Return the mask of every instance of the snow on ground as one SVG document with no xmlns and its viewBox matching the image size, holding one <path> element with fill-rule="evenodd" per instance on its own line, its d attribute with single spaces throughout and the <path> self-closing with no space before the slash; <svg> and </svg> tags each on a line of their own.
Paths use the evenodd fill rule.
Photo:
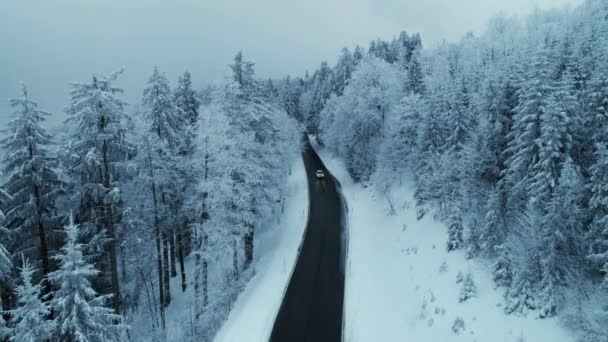
<svg viewBox="0 0 608 342">
<path fill-rule="evenodd" d="M 239 296 L 228 318 L 216 336 L 214 341 L 219 342 L 267 341 L 269 337 L 285 291 L 297 258 L 299 248 L 302 241 L 308 214 L 308 192 L 306 172 L 302 160 L 296 163 L 293 172 L 288 181 L 287 198 L 284 215 L 276 228 L 261 234 L 256 242 L 256 251 L 261 251 L 254 262 L 256 273 Z"/>
<path fill-rule="evenodd" d="M 321 154 L 326 165 L 343 184 L 343 193 L 349 205 L 349 247 L 347 263 L 345 305 L 345 342 L 393 341 L 506 342 L 567 342 L 575 340 L 555 319 L 540 320 L 531 315 L 526 318 L 504 314 L 502 291 L 495 288 L 488 267 L 479 261 L 467 260 L 462 252 L 446 252 L 447 229 L 444 224 L 436 222 L 429 213 L 420 221 L 416 220 L 412 187 L 405 187 L 398 192 L 397 215 L 389 216 L 386 199 L 376 193 L 372 187 L 368 188 L 353 184 L 343 165 L 325 153 Z M 477 295 L 460 304 L 459 299 L 463 282 L 456 284 L 458 272 L 466 276 L 469 272 L 478 290 Z"/>
</svg>

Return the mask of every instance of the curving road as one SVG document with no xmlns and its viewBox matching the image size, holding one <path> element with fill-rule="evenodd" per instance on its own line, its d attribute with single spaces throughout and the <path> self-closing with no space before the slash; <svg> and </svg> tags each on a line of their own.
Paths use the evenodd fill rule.
<svg viewBox="0 0 608 342">
<path fill-rule="evenodd" d="M 307 173 L 310 198 L 309 217 L 304 238 L 297 261 L 275 322 L 270 339 L 271 342 L 321 342 L 342 341 L 344 286 L 344 270 L 346 250 L 345 225 L 345 208 L 339 182 L 332 176 L 310 144 L 306 136 L 302 153 Z M 314 173 L 318 169 L 324 170 L 326 177 L 322 180 L 317 180 Z"/>
</svg>

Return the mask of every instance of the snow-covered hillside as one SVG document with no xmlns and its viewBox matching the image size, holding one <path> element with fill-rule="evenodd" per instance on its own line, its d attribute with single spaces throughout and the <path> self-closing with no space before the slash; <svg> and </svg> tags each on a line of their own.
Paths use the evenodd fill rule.
<svg viewBox="0 0 608 342">
<path fill-rule="evenodd" d="M 288 181 L 287 198 L 285 211 L 276 228 L 271 230 L 260 236 L 256 242 L 257 250 L 262 251 L 260 255 L 256 255 L 254 263 L 255 274 L 237 300 L 228 318 L 215 338 L 217 342 L 267 341 L 270 335 L 272 327 L 295 263 L 307 220 L 308 204 L 308 193 L 306 172 L 302 160 L 295 164 L 294 171 Z"/>
<path fill-rule="evenodd" d="M 430 213 L 418 222 L 413 202 L 411 187 L 404 186 L 394 198 L 398 198 L 396 215 L 389 216 L 386 200 L 375 193 L 373 187 L 367 188 L 352 182 L 342 163 L 324 154 L 324 161 L 333 174 L 342 182 L 344 195 L 349 205 L 349 252 L 347 264 L 345 306 L 345 342 L 391 341 L 502 342 L 566 342 L 575 340 L 555 318 L 539 320 L 532 313 L 528 318 L 503 313 L 502 290 L 495 288 L 488 268 L 477 260 L 467 260 L 461 251 L 447 253 L 445 248 L 447 236 L 445 224 L 434 221 Z M 460 302 L 464 295 L 471 297 Z M 465 284 L 469 285 L 468 290 L 463 290 Z M 472 283 L 465 279 L 470 276 Z"/>
</svg>

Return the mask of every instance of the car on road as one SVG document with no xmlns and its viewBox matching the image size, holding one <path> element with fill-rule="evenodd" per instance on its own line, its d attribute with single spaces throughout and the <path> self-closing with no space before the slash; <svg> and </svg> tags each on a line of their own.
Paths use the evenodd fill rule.
<svg viewBox="0 0 608 342">
<path fill-rule="evenodd" d="M 323 170 L 319 169 L 317 169 L 315 175 L 317 179 L 323 179 L 325 178 L 325 174 Z"/>
</svg>

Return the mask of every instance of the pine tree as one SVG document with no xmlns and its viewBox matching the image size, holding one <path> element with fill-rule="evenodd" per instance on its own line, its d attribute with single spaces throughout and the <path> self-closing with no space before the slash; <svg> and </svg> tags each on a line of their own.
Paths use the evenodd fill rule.
<svg viewBox="0 0 608 342">
<path fill-rule="evenodd" d="M 463 231 L 462 218 L 458 213 L 454 212 L 448 217 L 448 235 L 447 250 L 450 251 L 457 250 L 462 248 L 464 244 L 463 237 Z"/>
<path fill-rule="evenodd" d="M 125 339 L 126 326 L 124 325 L 122 316 L 116 314 L 114 310 L 105 306 L 109 299 L 110 295 L 100 295 L 92 288 L 90 280 L 100 273 L 92 264 L 87 261 L 87 257 L 83 253 L 83 245 L 78 242 L 78 228 L 70 218 L 70 223 L 65 227 L 65 231 L 67 240 L 59 255 L 55 257 L 60 263 L 60 268 L 49 275 L 49 280 L 56 286 L 57 290 L 50 304 L 55 315 L 54 321 L 56 327 L 53 338 L 58 340 L 86 342 L 121 341 Z"/>
<path fill-rule="evenodd" d="M 528 188 L 529 196 L 542 203 L 548 200 L 556 187 L 557 187 L 562 165 L 568 157 L 572 147 L 572 135 L 570 131 L 571 122 L 570 118 L 574 116 L 576 105 L 576 99 L 571 95 L 568 77 L 567 76 L 562 85 L 556 89 L 552 97 L 552 101 L 545 110 L 541 113 L 540 120 L 540 128 L 541 132 L 538 143 L 540 146 L 539 159 L 533 170 L 534 176 Z"/>
<path fill-rule="evenodd" d="M 159 139 L 165 141 L 168 145 L 170 149 L 175 150 L 181 147 L 183 143 L 182 136 L 186 130 L 185 122 L 190 122 L 185 117 L 173 100 L 168 80 L 164 74 L 160 73 L 157 67 L 155 67 L 153 73 L 149 79 L 143 93 L 142 103 L 144 107 L 143 115 L 144 119 L 150 123 L 150 128 L 151 132 L 158 136 Z M 194 114 L 188 113 L 188 118 Z"/>
<path fill-rule="evenodd" d="M 355 66 L 351 52 L 346 48 L 344 48 L 333 71 L 333 76 L 332 80 L 333 84 L 332 91 L 338 96 L 342 95 L 347 84 L 351 76 Z"/>
<path fill-rule="evenodd" d="M 9 241 L 9 237 L 10 231 L 4 227 L 6 221 L 5 216 L 2 210 L 0 210 L 0 288 L 2 288 L 9 276 L 12 265 L 11 257 L 4 244 Z M 10 199 L 10 195 L 7 194 L 4 190 L 0 188 L 0 204 L 6 200 Z M 0 306 L 0 310 L 2 309 Z"/>
<path fill-rule="evenodd" d="M 254 77 L 254 63 L 250 61 L 244 60 L 242 51 L 239 51 L 234 58 L 234 63 L 230 65 L 232 71 L 233 80 L 238 86 L 240 90 L 239 96 L 239 100 L 252 101 L 258 97 L 259 97 L 260 89 Z"/>
<path fill-rule="evenodd" d="M 591 168 L 591 175 L 590 184 L 592 196 L 589 203 L 591 211 L 594 217 L 591 225 L 591 229 L 587 234 L 587 238 L 590 248 L 590 252 L 588 257 L 595 267 L 603 272 L 605 276 L 603 285 L 608 288 L 608 185 L 605 180 L 608 179 L 608 148 L 605 143 L 598 143 L 596 146 L 596 161 Z"/>
<path fill-rule="evenodd" d="M 179 79 L 177 87 L 174 92 L 173 99 L 176 106 L 188 120 L 191 126 L 195 128 L 198 124 L 199 116 L 199 108 L 201 104 L 196 92 L 192 87 L 191 74 L 186 70 Z"/>
<path fill-rule="evenodd" d="M 53 322 L 47 319 L 51 312 L 48 303 L 41 301 L 41 290 L 40 285 L 36 285 L 32 283 L 32 278 L 35 271 L 27 259 L 23 258 L 22 266 L 20 270 L 21 280 L 21 285 L 17 286 L 16 290 L 17 300 L 17 307 L 10 311 L 12 327 L 10 341 L 21 342 L 35 342 L 47 340 L 51 335 L 54 329 Z"/>
<path fill-rule="evenodd" d="M 585 197 L 585 186 L 583 178 L 578 169 L 571 159 L 567 159 L 564 166 L 554 193 L 547 206 L 547 211 L 541 222 L 541 246 L 540 250 L 542 278 L 540 285 L 538 304 L 541 318 L 549 317 L 556 314 L 563 302 L 563 288 L 569 284 L 573 285 L 581 276 L 579 272 L 584 266 L 582 254 L 584 248 L 582 243 L 584 215 L 583 205 Z"/>
<path fill-rule="evenodd" d="M 124 111 L 125 103 L 117 97 L 124 91 L 112 84 L 123 71 L 122 70 L 105 77 L 93 76 L 91 83 L 77 83 L 72 85 L 71 104 L 67 110 L 68 122 L 72 124 L 65 160 L 65 169 L 72 178 L 72 188 L 78 200 L 78 213 L 76 217 L 90 242 L 87 247 L 97 251 L 104 251 L 106 259 L 104 273 L 108 272 L 109 276 L 100 278 L 100 282 L 109 279 L 110 285 L 105 284 L 99 287 L 111 289 L 113 307 L 119 313 L 122 305 L 117 266 L 118 254 L 117 247 L 119 243 L 116 228 L 122 211 L 120 189 L 121 181 L 128 176 L 129 161 L 135 153 L 133 146 L 127 138 L 127 125 L 131 119 Z"/>
<path fill-rule="evenodd" d="M 56 214 L 55 203 L 61 191 L 61 184 L 54 170 L 56 159 L 48 152 L 52 144 L 51 136 L 40 125 L 50 114 L 37 108 L 37 103 L 29 99 L 27 88 L 23 84 L 22 89 L 22 98 L 10 100 L 11 105 L 15 110 L 15 118 L 9 124 L 9 135 L 0 141 L 6 152 L 4 160 L 5 169 L 8 179 L 4 186 L 11 198 L 6 205 L 6 217 L 8 228 L 17 232 L 21 245 L 14 253 L 28 251 L 34 247 L 38 252 L 34 259 L 40 260 L 42 272 L 42 278 L 46 277 L 51 270 L 50 256 L 55 248 L 49 245 L 49 235 L 55 230 L 60 218 Z M 51 289 L 45 282 L 43 289 L 44 294 L 49 294 Z"/>
<path fill-rule="evenodd" d="M 10 256 L 4 245 L 8 240 L 9 231 L 4 227 L 5 217 L 1 209 L 0 211 L 0 290 L 4 293 L 10 292 L 7 282 L 8 282 L 12 265 Z M 6 327 L 6 323 L 4 320 L 3 309 L 0 305 L 0 340 L 8 336 L 10 330 Z M 0 203 L 7 199 L 11 198 L 4 190 L 0 188 Z"/>
<path fill-rule="evenodd" d="M 531 71 L 519 92 L 519 103 L 515 109 L 512 129 L 508 136 L 509 142 L 505 152 L 509 156 L 506 162 L 507 167 L 505 177 L 511 189 L 510 201 L 517 206 L 525 206 L 526 203 L 522 200 L 531 181 L 537 175 L 533 171 L 539 161 L 541 150 L 541 119 L 550 107 L 549 99 L 553 89 L 550 78 L 547 51 L 541 51 L 535 58 L 535 62 L 529 67 Z"/>
</svg>

